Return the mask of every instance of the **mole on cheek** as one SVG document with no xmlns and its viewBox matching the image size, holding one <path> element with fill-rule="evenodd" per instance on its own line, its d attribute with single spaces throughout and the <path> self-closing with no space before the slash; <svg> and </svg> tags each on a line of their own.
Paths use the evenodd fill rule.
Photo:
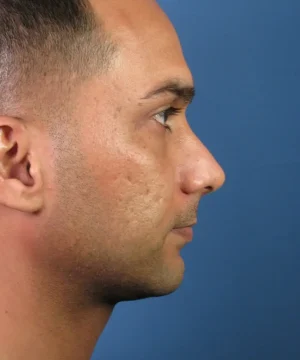
<svg viewBox="0 0 300 360">
<path fill-rule="evenodd" d="M 132 176 L 130 174 L 126 176 L 126 180 L 127 179 L 129 183 L 132 183 Z"/>
<path fill-rule="evenodd" d="M 118 106 L 115 111 L 114 115 L 114 119 L 117 119 L 119 116 L 122 110 L 122 107 L 120 106 Z"/>
</svg>

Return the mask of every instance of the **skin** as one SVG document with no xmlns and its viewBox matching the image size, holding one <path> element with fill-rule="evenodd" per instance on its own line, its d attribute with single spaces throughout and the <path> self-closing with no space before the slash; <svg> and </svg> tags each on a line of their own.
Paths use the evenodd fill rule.
<svg viewBox="0 0 300 360">
<path fill-rule="evenodd" d="M 0 118 L 0 258 L 1 293 L 0 298 L 0 359 L 7 359 L 38 359 L 89 359 L 116 303 L 145 297 L 166 295 L 176 290 L 183 280 L 184 264 L 179 251 L 187 242 L 171 229 L 195 224 L 200 197 L 220 188 L 226 179 L 222 168 L 192 131 L 185 116 L 187 102 L 168 91 L 145 100 L 146 95 L 166 82 L 175 81 L 181 86 L 193 87 L 193 78 L 185 61 L 175 29 L 155 1 L 141 0 L 113 1 L 91 0 L 96 15 L 104 19 L 105 26 L 120 47 L 110 71 L 100 77 L 93 77 L 73 89 L 68 122 L 61 114 L 60 125 L 51 128 L 41 121 L 42 113 L 25 108 L 21 119 L 3 114 Z M 160 113 L 171 106 L 181 108 L 183 112 L 168 119 L 171 131 L 164 127 Z"/>
</svg>

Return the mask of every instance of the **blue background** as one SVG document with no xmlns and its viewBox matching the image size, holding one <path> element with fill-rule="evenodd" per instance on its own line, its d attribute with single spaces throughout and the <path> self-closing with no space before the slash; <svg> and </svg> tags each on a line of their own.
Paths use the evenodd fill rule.
<svg viewBox="0 0 300 360">
<path fill-rule="evenodd" d="M 195 77 L 197 96 L 188 112 L 191 127 L 211 151 L 226 171 L 227 179 L 223 189 L 203 199 L 199 212 L 199 223 L 196 228 L 194 241 L 184 249 L 183 254 L 187 268 L 184 283 L 178 291 L 167 297 L 119 304 L 98 343 L 92 359 L 167 360 L 171 359 L 206 360 L 300 360 L 300 230 L 299 217 L 300 195 L 300 39 L 300 0 L 290 0 L 161 0 L 160 3 L 172 20 L 179 34 L 187 60 Z"/>
</svg>

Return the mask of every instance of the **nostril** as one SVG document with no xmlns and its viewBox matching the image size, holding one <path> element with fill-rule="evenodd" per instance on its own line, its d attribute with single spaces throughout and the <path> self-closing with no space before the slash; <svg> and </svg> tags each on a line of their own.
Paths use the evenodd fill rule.
<svg viewBox="0 0 300 360">
<path fill-rule="evenodd" d="M 211 186 L 207 186 L 203 189 L 205 189 L 204 195 L 208 194 L 214 191 L 214 188 Z"/>
</svg>

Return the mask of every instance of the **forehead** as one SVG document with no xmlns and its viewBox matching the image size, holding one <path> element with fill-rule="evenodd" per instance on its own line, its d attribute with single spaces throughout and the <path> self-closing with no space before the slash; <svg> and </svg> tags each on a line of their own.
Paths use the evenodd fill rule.
<svg viewBox="0 0 300 360">
<path fill-rule="evenodd" d="M 183 55 L 181 45 L 176 32 L 172 24 L 166 15 L 154 0 L 90 0 L 95 13 L 102 21 L 106 30 L 111 34 L 113 40 L 117 43 L 120 50 L 119 68 L 123 70 L 126 68 L 127 74 L 131 74 L 133 78 L 141 73 L 148 74 L 152 81 L 162 81 L 171 78 L 179 78 L 184 82 L 192 84 L 192 77 Z M 141 81 L 148 81 L 147 77 L 139 79 Z"/>
</svg>

